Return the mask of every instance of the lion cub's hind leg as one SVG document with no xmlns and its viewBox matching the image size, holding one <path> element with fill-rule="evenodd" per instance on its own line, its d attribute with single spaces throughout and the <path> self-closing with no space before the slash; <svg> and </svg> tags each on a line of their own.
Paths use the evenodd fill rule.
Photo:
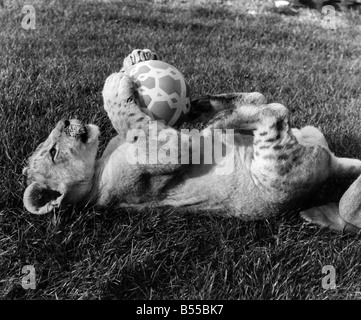
<svg viewBox="0 0 361 320">
<path fill-rule="evenodd" d="M 341 232 L 354 234 L 358 233 L 361 229 L 343 219 L 340 214 L 338 205 L 335 202 L 330 204 L 313 208 L 300 212 L 301 217 L 308 222 L 319 225 L 319 226 L 329 228 L 333 230 Z"/>
<path fill-rule="evenodd" d="M 223 112 L 225 115 L 229 114 L 229 110 L 236 109 L 238 106 L 251 104 L 252 105 L 260 105 L 268 103 L 265 96 L 260 93 L 256 92 L 252 92 L 250 93 L 230 93 L 214 95 L 208 95 L 199 99 L 195 100 L 191 102 L 191 109 L 190 113 L 189 118 L 198 122 L 203 122 L 205 123 L 213 119 L 216 115 L 221 116 Z"/>
<path fill-rule="evenodd" d="M 300 213 L 301 217 L 309 222 L 338 231 L 349 233 L 358 233 L 361 229 L 361 221 L 360 214 L 361 202 L 360 198 L 361 188 L 361 161 L 357 159 L 339 158 L 333 156 L 333 175 L 342 178 L 358 177 L 343 195 L 338 206 L 334 203 L 318 207 L 311 208 Z"/>
<path fill-rule="evenodd" d="M 344 178 L 357 178 L 361 173 L 361 161 L 357 159 L 341 157 L 337 157 L 332 154 L 331 175 L 335 177 Z M 321 146 L 327 150 L 329 150 L 328 144 L 324 136 L 320 130 L 315 127 L 311 126 L 306 126 L 300 130 L 296 129 L 292 129 L 292 131 L 296 137 L 300 144 L 311 146 L 313 145 L 317 145 Z"/>
</svg>

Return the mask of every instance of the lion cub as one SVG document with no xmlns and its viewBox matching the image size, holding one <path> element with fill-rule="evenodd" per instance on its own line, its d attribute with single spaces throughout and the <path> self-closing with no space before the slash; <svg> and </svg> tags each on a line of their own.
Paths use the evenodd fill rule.
<svg viewBox="0 0 361 320">
<path fill-rule="evenodd" d="M 208 96 L 192 102 L 190 117 L 208 121 L 207 127 L 199 133 L 171 128 L 160 122 L 153 122 L 147 114 L 143 113 L 135 102 L 133 84 L 130 78 L 122 71 L 108 76 L 103 89 L 104 108 L 118 134 L 109 143 L 101 158 L 96 160 L 99 139 L 99 129 L 94 125 L 85 125 L 78 120 L 67 120 L 59 122 L 45 141 L 38 147 L 30 158 L 24 172 L 28 178 L 28 185 L 24 194 L 24 204 L 27 210 L 35 214 L 43 214 L 61 206 L 76 204 L 81 205 L 92 203 L 104 206 L 115 203 L 120 206 L 137 207 L 171 207 L 197 211 L 201 210 L 247 219 L 265 218 L 296 205 L 297 201 L 304 198 L 331 176 L 358 176 L 361 172 L 361 161 L 335 157 L 330 150 L 322 134 L 318 129 L 309 126 L 299 130 L 290 128 L 288 109 L 282 105 L 275 103 L 267 104 L 264 96 L 258 93 L 237 93 Z M 149 59 L 158 59 L 150 50 L 134 50 L 124 61 L 124 66 Z M 346 222 L 334 223 L 334 228 L 342 230 Z"/>
</svg>

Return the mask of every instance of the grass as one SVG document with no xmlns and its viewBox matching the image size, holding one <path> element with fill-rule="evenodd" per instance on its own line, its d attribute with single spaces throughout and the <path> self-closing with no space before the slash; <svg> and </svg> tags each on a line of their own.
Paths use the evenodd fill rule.
<svg viewBox="0 0 361 320">
<path fill-rule="evenodd" d="M 336 31 L 321 28 L 321 13 L 302 8 L 298 16 L 282 15 L 264 5 L 258 15 L 249 15 L 242 6 L 217 3 L 179 4 L 167 1 L 147 2 L 53 1 L 47 5 L 40 1 L 32 1 L 36 10 L 36 30 L 21 29 L 21 0 L 15 6 L 0 9 L 0 248 L 0 298 L 7 299 L 356 299 L 361 298 L 360 237 L 347 237 L 303 223 L 296 210 L 268 220 L 251 222 L 165 210 L 139 212 L 124 210 L 100 210 L 96 208 L 81 211 L 69 210 L 43 216 L 34 216 L 27 213 L 22 204 L 24 183 L 21 172 L 27 158 L 61 117 L 77 117 L 100 126 L 103 146 L 114 133 L 102 107 L 101 90 L 107 76 L 120 68 L 123 57 L 135 48 L 150 48 L 156 51 L 168 62 L 178 67 L 188 79 L 194 97 L 207 93 L 238 91 L 260 91 L 272 101 L 283 103 L 291 109 L 294 126 L 315 125 L 323 130 L 332 150 L 338 155 L 361 158 L 360 137 L 361 105 L 360 88 L 361 78 L 359 57 L 361 47 L 360 18 L 352 14 L 337 14 L 339 25 Z M 314 203 L 320 204 L 338 200 L 351 181 L 333 181 L 316 193 Z M 24 265 L 32 265 L 36 268 L 37 287 L 34 291 L 21 288 L 21 270 Z M 324 290 L 321 285 L 323 265 L 333 265 L 336 270 L 336 290 Z"/>
</svg>

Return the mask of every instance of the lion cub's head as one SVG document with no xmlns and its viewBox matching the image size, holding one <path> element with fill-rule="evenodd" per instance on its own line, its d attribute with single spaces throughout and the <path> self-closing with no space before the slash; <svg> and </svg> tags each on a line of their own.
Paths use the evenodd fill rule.
<svg viewBox="0 0 361 320">
<path fill-rule="evenodd" d="M 99 130 L 97 126 L 93 125 L 84 125 L 78 120 L 60 120 L 46 140 L 39 145 L 28 161 L 28 166 L 24 168 L 23 172 L 27 177 L 28 186 L 25 191 L 23 199 L 26 209 L 30 212 L 36 214 L 44 214 L 50 211 L 54 208 L 59 207 L 61 203 L 77 203 L 90 191 L 94 172 L 95 161 L 98 145 Z"/>
</svg>

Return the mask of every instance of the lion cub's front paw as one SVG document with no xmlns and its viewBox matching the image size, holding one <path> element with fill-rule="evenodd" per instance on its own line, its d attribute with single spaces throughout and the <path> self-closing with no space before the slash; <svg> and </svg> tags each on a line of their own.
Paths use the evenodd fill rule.
<svg viewBox="0 0 361 320">
<path fill-rule="evenodd" d="M 150 50 L 148 49 L 142 49 L 144 50 L 138 49 L 136 49 L 124 59 L 123 63 L 123 67 L 126 68 L 140 62 L 150 60 L 158 60 L 158 55 Z"/>
<path fill-rule="evenodd" d="M 109 108 L 117 107 L 123 102 L 128 100 L 133 97 L 134 90 L 132 81 L 129 76 L 123 73 L 114 73 L 107 78 L 102 92 L 104 101 L 104 107 L 107 112 Z"/>
</svg>

